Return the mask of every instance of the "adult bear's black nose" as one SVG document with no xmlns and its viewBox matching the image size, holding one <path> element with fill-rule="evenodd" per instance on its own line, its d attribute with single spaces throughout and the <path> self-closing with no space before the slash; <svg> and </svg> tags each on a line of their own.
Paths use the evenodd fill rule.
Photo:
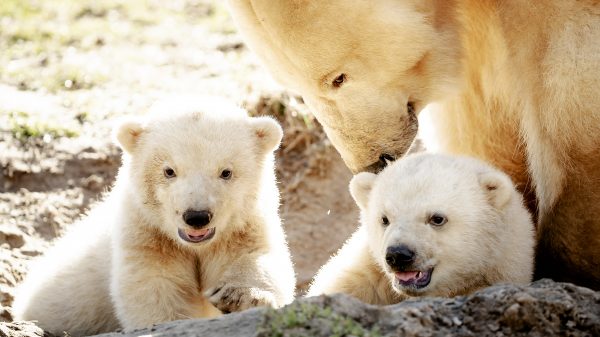
<svg viewBox="0 0 600 337">
<path fill-rule="evenodd" d="M 386 167 L 392 162 L 395 160 L 395 157 L 389 154 L 385 153 L 384 153 L 379 156 L 379 160 L 372 164 L 358 171 L 365 171 L 374 173 L 378 173 L 384 169 Z"/>
<path fill-rule="evenodd" d="M 400 245 L 396 246 L 391 246 L 387 248 L 385 258 L 388 265 L 392 268 L 396 270 L 402 270 L 407 267 L 411 265 L 415 260 L 415 253 L 409 248 L 405 245 Z"/>
<path fill-rule="evenodd" d="M 207 210 L 198 211 L 189 209 L 183 213 L 183 219 L 185 223 L 193 227 L 201 227 L 206 225 L 210 223 L 212 217 L 212 213 Z"/>
</svg>

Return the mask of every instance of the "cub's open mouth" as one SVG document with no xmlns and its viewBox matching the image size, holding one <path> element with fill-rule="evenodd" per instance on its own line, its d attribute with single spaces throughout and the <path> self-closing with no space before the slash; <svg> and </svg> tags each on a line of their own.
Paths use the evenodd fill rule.
<svg viewBox="0 0 600 337">
<path fill-rule="evenodd" d="M 213 226 L 212 228 L 196 229 L 183 229 L 179 228 L 178 233 L 179 237 L 185 241 L 193 243 L 197 243 L 211 239 L 214 235 L 216 230 Z"/>
<path fill-rule="evenodd" d="M 413 271 L 395 272 L 395 279 L 401 287 L 416 289 L 421 289 L 425 287 L 430 283 L 433 270 L 433 267 L 425 271 Z"/>
</svg>

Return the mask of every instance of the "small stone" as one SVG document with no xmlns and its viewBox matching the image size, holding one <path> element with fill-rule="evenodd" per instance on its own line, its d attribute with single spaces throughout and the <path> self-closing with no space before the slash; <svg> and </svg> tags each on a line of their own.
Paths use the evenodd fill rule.
<svg viewBox="0 0 600 337">
<path fill-rule="evenodd" d="M 515 319 L 513 318 L 517 318 L 519 314 L 519 310 L 520 306 L 518 303 L 514 303 L 505 310 L 504 315 L 505 317 Z"/>
<path fill-rule="evenodd" d="M 446 317 L 441 317 L 441 320 L 444 325 L 448 326 L 452 326 L 453 324 L 452 320 Z"/>
<path fill-rule="evenodd" d="M 86 188 L 92 191 L 98 191 L 102 189 L 104 185 L 104 180 L 101 176 L 93 174 L 83 179 L 82 178 L 81 184 Z"/>
<path fill-rule="evenodd" d="M 533 303 L 537 301 L 536 299 L 529 294 L 525 293 L 520 293 L 516 298 L 516 302 L 520 304 L 524 304 Z"/>
<path fill-rule="evenodd" d="M 490 330 L 494 332 L 499 330 L 500 328 L 499 324 L 496 322 L 491 322 L 486 325 Z"/>
</svg>

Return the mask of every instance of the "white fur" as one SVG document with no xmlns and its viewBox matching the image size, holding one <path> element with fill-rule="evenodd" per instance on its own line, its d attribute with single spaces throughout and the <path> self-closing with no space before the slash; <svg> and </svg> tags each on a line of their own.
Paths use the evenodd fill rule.
<svg viewBox="0 0 600 337">
<path fill-rule="evenodd" d="M 337 254 L 318 273 L 309 291 L 309 296 L 324 293 L 346 292 L 368 303 L 379 304 L 394 303 L 408 296 L 452 296 L 469 293 L 479 288 L 502 282 L 526 283 L 531 281 L 533 270 L 534 229 L 529 213 L 524 207 L 522 198 L 507 175 L 473 158 L 428 154 L 411 155 L 385 168 L 378 176 L 371 173 L 360 173 L 351 180 L 350 190 L 361 210 L 361 227 Z M 385 260 L 386 248 L 402 244 L 416 251 L 416 265 L 421 269 L 433 268 L 431 281 L 427 287 L 413 291 L 404 289 L 395 282 L 394 272 L 389 268 Z M 444 214 L 449 221 L 438 228 L 428 224 L 428 219 L 434 213 Z M 382 225 L 383 214 L 389 219 L 389 226 Z"/>
<path fill-rule="evenodd" d="M 115 137 L 124 151 L 123 163 L 114 187 L 105 200 L 86 217 L 77 224 L 32 266 L 15 299 L 14 316 L 20 320 L 38 320 L 41 327 L 58 335 L 63 329 L 73 335 L 88 335 L 114 330 L 120 326 L 128 330 L 149 326 L 155 323 L 193 317 L 208 317 L 220 314 L 219 310 L 236 311 L 259 305 L 281 306 L 294 300 L 295 276 L 278 212 L 279 198 L 273 167 L 273 153 L 282 138 L 282 128 L 272 119 L 265 117 L 249 118 L 245 111 L 222 102 L 207 99 L 198 102 L 173 103 L 157 108 L 157 113 L 143 121 L 127 120 L 115 132 Z M 216 228 L 215 236 L 208 241 L 197 243 L 186 242 L 178 236 L 178 229 L 189 229 L 181 216 L 188 209 L 210 209 L 214 215 L 208 227 Z M 168 166 L 175 170 L 176 178 L 166 178 L 162 170 Z M 231 179 L 225 180 L 219 177 L 224 168 L 233 171 Z"/>
</svg>

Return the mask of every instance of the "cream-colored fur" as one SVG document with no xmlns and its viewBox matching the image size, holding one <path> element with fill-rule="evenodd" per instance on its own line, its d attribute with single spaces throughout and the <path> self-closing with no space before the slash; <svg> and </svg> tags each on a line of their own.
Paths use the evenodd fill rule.
<svg viewBox="0 0 600 337">
<path fill-rule="evenodd" d="M 85 218 L 77 224 L 31 267 L 31 271 L 19 289 L 14 306 L 15 318 L 21 320 L 38 320 L 41 327 L 58 334 L 64 330 L 73 335 L 87 335 L 114 330 L 120 326 L 128 330 L 166 321 L 195 317 L 208 317 L 261 305 L 279 307 L 294 300 L 295 276 L 278 212 L 279 198 L 273 167 L 273 152 L 281 140 L 282 130 L 274 120 L 266 117 L 249 118 L 243 110 L 217 100 L 206 100 L 169 105 L 167 110 L 162 109 L 145 121 L 125 121 L 116 131 L 117 141 L 124 151 L 123 163 L 114 187 L 105 200 Z M 183 213 L 189 209 L 212 211 L 212 218 L 206 228 L 215 228 L 214 237 L 202 242 L 187 242 L 178 232 L 199 234 L 183 220 Z M 168 166 L 174 170 L 176 176 L 168 178 L 164 171 Z M 228 180 L 220 176 L 225 169 L 233 172 Z"/>
<path fill-rule="evenodd" d="M 350 184 L 351 192 L 361 210 L 361 225 L 351 238 L 319 272 L 307 295 L 344 292 L 371 304 L 392 304 L 411 296 L 452 296 L 466 294 L 483 287 L 502 282 L 528 283 L 533 276 L 534 227 L 522 198 L 507 175 L 473 158 L 428 154 L 410 155 L 392 164 L 377 175 L 365 172 L 355 175 Z M 408 247 L 416 254 L 415 262 L 404 271 L 432 271 L 430 282 L 422 288 L 400 285 L 396 276 L 397 270 L 393 270 L 386 261 L 386 249 L 402 245 Z M 430 219 L 433 214 L 444 216 L 448 221 L 440 226 L 429 224 Z M 384 216 L 388 219 L 389 224 L 381 223 Z"/>
<path fill-rule="evenodd" d="M 538 221 L 538 248 L 536 254 L 536 275 L 600 288 L 600 92 L 600 3 L 596 1 L 571 1 L 553 0 L 533 3 L 521 0 L 405 0 L 359 1 L 352 0 L 308 1 L 229 0 L 233 16 L 248 45 L 264 62 L 278 81 L 301 94 L 352 171 L 377 171 L 383 167 L 382 154 L 398 158 L 406 152 L 417 130 L 416 114 L 430 103 L 437 103 L 433 119 L 442 151 L 474 156 L 487 161 L 507 172 L 525 196 Z"/>
</svg>

